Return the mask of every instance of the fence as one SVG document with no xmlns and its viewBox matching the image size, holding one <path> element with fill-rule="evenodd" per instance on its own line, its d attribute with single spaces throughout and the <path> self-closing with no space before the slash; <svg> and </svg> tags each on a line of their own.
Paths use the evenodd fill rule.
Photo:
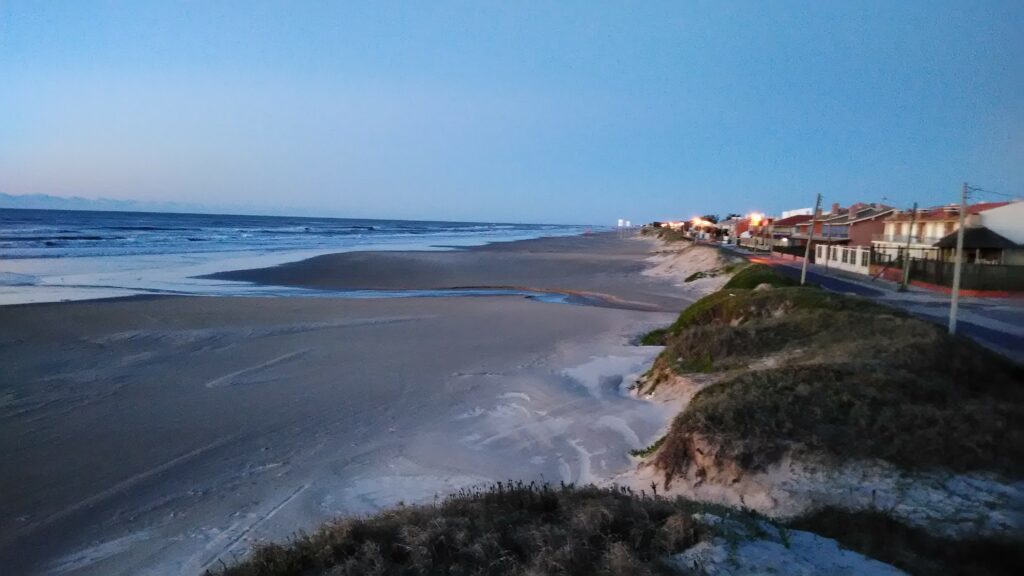
<svg viewBox="0 0 1024 576">
<path fill-rule="evenodd" d="M 1020 291 L 1024 290 L 1024 266 L 988 264 L 964 263 L 961 269 L 961 288 L 972 290 Z M 910 279 L 946 286 L 952 286 L 954 274 L 954 263 L 935 260 L 928 260 L 910 259 Z"/>
<path fill-rule="evenodd" d="M 805 246 L 786 246 L 776 245 L 772 249 L 778 253 L 802 258 L 805 254 L 806 250 Z M 815 251 L 811 249 L 810 256 L 810 262 L 815 263 Z"/>
<path fill-rule="evenodd" d="M 991 264 L 963 263 L 961 270 L 961 288 L 969 290 L 1024 291 L 1024 266 Z M 954 275 L 954 263 L 940 260 L 936 250 L 934 258 L 909 258 L 909 279 L 936 285 L 951 287 Z M 904 258 L 902 252 L 895 256 L 883 252 L 873 251 L 871 255 L 872 269 L 873 274 L 891 271 L 902 271 Z M 903 277 L 901 272 L 897 277 Z"/>
</svg>

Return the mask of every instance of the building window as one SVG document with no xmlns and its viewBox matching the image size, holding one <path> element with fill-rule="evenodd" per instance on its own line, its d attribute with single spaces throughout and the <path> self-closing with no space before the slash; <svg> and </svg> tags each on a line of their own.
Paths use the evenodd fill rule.
<svg viewBox="0 0 1024 576">
<path fill-rule="evenodd" d="M 861 267 L 865 267 L 869 266 L 869 252 L 865 250 L 861 252 Z"/>
</svg>

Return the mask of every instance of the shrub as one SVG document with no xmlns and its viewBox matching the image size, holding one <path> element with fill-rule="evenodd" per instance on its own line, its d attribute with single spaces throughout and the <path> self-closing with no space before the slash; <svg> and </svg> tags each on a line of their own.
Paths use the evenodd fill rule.
<svg viewBox="0 0 1024 576">
<path fill-rule="evenodd" d="M 665 344 L 666 338 L 668 332 L 667 329 L 656 329 L 644 335 L 640 338 L 640 344 L 644 346 L 662 346 Z"/>
<path fill-rule="evenodd" d="M 630 455 L 638 457 L 645 458 L 655 453 L 665 441 L 665 436 L 662 436 L 652 444 L 644 448 L 640 449 L 630 450 Z"/>
<path fill-rule="evenodd" d="M 794 286 L 800 284 L 794 280 L 782 275 L 773 268 L 769 266 L 761 264 L 753 264 L 743 268 L 732 277 L 723 287 L 727 289 L 752 289 L 762 284 L 767 284 L 775 287 Z"/>
<path fill-rule="evenodd" d="M 726 517 L 735 513 L 685 500 L 640 496 L 627 489 L 565 486 L 559 488 L 510 482 L 483 489 L 461 491 L 438 504 L 391 509 L 367 518 L 345 519 L 326 525 L 312 535 L 301 535 L 286 545 L 270 544 L 257 548 L 247 560 L 217 572 L 225 576 L 413 574 L 490 575 L 547 574 L 589 575 L 594 574 L 628 574 L 647 575 L 672 573 L 662 559 L 687 549 L 704 537 L 705 530 L 691 518 L 695 512 L 711 509 Z"/>
</svg>

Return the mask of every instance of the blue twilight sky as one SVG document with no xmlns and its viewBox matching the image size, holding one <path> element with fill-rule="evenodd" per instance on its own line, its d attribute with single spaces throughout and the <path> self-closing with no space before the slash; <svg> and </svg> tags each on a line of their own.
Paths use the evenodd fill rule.
<svg viewBox="0 0 1024 576">
<path fill-rule="evenodd" d="M 963 181 L 1008 194 L 1024 194 L 1024 1 L 601 2 L 216 2 L 198 1 L 48 2 L 0 0 L 0 193 L 74 195 L 358 217 L 600 223 L 623 217 L 640 221 L 710 212 L 776 211 L 811 205 L 815 191 L 824 193 L 825 203 L 887 200 L 894 205 L 953 201 Z"/>
</svg>

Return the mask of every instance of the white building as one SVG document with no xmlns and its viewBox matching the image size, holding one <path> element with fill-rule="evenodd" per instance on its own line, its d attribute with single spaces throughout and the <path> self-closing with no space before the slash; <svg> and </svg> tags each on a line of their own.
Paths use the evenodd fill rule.
<svg viewBox="0 0 1024 576">
<path fill-rule="evenodd" d="M 780 219 L 784 219 L 795 216 L 813 215 L 813 208 L 807 207 L 809 208 L 803 208 L 785 211 L 782 212 Z"/>
</svg>

